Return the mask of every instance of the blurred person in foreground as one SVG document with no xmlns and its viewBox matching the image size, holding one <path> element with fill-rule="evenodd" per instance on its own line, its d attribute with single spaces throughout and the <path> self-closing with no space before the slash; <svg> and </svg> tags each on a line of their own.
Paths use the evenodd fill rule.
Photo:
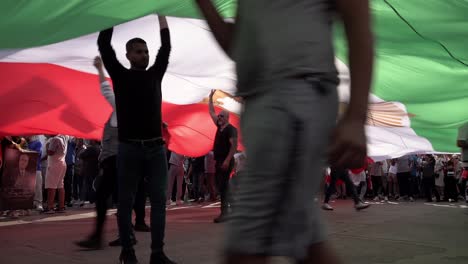
<svg viewBox="0 0 468 264">
<path fill-rule="evenodd" d="M 238 198 L 228 222 L 227 238 L 225 248 L 225 263 L 267 263 L 269 256 L 287 256 L 293 258 L 299 263 L 341 263 L 326 242 L 326 235 L 316 204 L 303 202 L 311 199 L 311 188 L 315 191 L 319 188 L 321 171 L 325 157 L 329 136 L 333 131 L 332 144 L 328 152 L 330 165 L 342 168 L 360 168 L 366 156 L 366 140 L 364 126 L 367 117 L 368 99 L 373 63 L 373 49 L 368 0 L 239 0 L 236 24 L 224 21 L 210 0 L 195 0 L 201 10 L 220 45 L 236 62 L 238 81 L 238 95 L 245 99 L 245 107 L 241 123 L 243 137 L 247 155 L 246 172 L 239 177 Z M 337 91 L 338 77 L 334 62 L 332 26 L 336 13 L 342 19 L 348 40 L 351 81 L 351 96 L 349 108 L 332 132 L 336 122 L 338 105 Z"/>
</svg>

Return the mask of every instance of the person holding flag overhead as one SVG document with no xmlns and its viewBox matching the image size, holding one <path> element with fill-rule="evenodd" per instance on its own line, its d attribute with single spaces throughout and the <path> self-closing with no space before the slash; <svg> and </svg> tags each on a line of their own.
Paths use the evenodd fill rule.
<svg viewBox="0 0 468 264">
<path fill-rule="evenodd" d="M 130 69 L 124 68 L 117 59 L 116 54 L 111 45 L 113 30 L 112 28 L 101 31 L 98 38 L 98 45 L 104 65 L 113 82 L 117 113 L 119 145 L 117 158 L 119 198 L 118 211 L 118 223 L 122 249 L 119 259 L 122 264 L 133 264 L 138 263 L 132 243 L 132 237 L 131 214 L 139 182 L 143 176 L 148 180 L 148 187 L 151 204 L 151 239 L 152 237 L 150 264 L 161 263 L 170 264 L 174 262 L 167 257 L 163 251 L 166 217 L 167 162 L 166 158 L 165 143 L 162 137 L 162 121 L 161 110 L 162 98 L 161 83 L 168 66 L 171 48 L 170 35 L 166 18 L 159 15 L 160 32 L 162 45 L 156 57 L 155 63 L 147 69 L 149 62 L 149 52 L 145 41 L 140 38 L 133 38 L 126 43 L 126 56 L 131 65 Z"/>
</svg>

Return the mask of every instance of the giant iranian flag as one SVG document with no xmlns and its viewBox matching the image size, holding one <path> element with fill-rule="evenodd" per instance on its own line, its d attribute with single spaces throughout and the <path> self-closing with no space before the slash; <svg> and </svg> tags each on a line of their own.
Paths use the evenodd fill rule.
<svg viewBox="0 0 468 264">
<path fill-rule="evenodd" d="M 99 93 L 99 82 L 91 61 L 98 53 L 96 43 L 98 31 L 115 25 L 113 45 L 121 62 L 129 66 L 125 56 L 125 43 L 129 38 L 140 37 L 146 40 L 153 59 L 160 44 L 157 19 L 153 13 L 168 15 L 173 47 L 168 70 L 163 82 L 163 118 L 169 125 L 171 136 L 170 149 L 191 156 L 203 155 L 211 148 L 215 130 L 208 114 L 206 99 L 211 89 L 218 89 L 215 98 L 219 107 L 233 112 L 232 121 L 237 127 L 242 103 L 234 97 L 236 81 L 233 64 L 218 47 L 191 0 L 128 1 L 124 0 L 72 0 L 66 1 L 36 0 L 32 1 L 5 1 L 0 4 L 0 32 L 2 36 L 0 43 L 0 134 L 41 134 L 60 133 L 89 138 L 99 138 L 111 110 Z M 376 56 L 375 75 L 367 125 L 370 155 L 376 158 L 398 157 L 407 153 L 422 152 L 459 152 L 455 145 L 457 128 L 468 121 L 468 48 L 468 2 L 459 0 L 372 0 L 371 4 L 376 38 Z M 349 99 L 349 72 L 347 64 L 345 42 L 338 24 L 336 34 L 337 65 L 342 82 L 339 87 L 341 105 L 344 110 Z M 216 0 L 216 4 L 227 19 L 235 15 L 235 0 Z"/>
</svg>

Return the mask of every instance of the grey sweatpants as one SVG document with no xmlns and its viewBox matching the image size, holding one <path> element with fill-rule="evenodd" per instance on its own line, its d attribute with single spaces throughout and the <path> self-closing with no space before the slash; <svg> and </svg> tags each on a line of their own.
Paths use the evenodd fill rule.
<svg viewBox="0 0 468 264">
<path fill-rule="evenodd" d="M 319 188 L 325 158 L 324 154 L 327 146 L 330 132 L 335 123 L 338 109 L 336 83 L 322 82 L 315 78 L 293 79 L 266 83 L 267 91 L 246 99 L 244 112 L 241 121 L 241 126 L 247 157 L 245 171 L 237 176 L 239 186 L 236 195 L 231 219 L 228 223 L 226 250 L 227 254 L 245 254 L 275 256 L 285 256 L 301 259 L 306 257 L 308 246 L 325 240 L 326 234 L 319 210 L 313 198 Z"/>
</svg>

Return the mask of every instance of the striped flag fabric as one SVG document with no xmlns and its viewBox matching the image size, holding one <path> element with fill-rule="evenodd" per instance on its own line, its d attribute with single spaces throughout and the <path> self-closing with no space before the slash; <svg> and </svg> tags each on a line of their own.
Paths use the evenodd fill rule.
<svg viewBox="0 0 468 264">
<path fill-rule="evenodd" d="M 184 0 L 138 1 L 110 0 L 68 1 L 46 0 L 26 1 L 6 1 L 0 4 L 0 32 L 3 37 L 0 43 L 0 116 L 0 134 L 47 134 L 60 133 L 89 138 L 99 138 L 104 124 L 111 110 L 99 93 L 99 82 L 91 61 L 98 53 L 96 43 L 97 31 L 115 25 L 113 44 L 120 61 L 128 66 L 125 56 L 125 42 L 132 37 L 140 37 L 146 40 L 153 59 L 160 44 L 157 19 L 154 13 L 168 15 L 173 47 L 168 71 L 163 82 L 163 119 L 168 123 L 172 137 L 170 148 L 188 156 L 204 155 L 211 148 L 216 128 L 211 121 L 206 103 L 211 89 L 217 89 L 216 100 L 218 107 L 233 111 L 232 122 L 238 126 L 242 103 L 235 95 L 236 83 L 234 64 L 221 51 L 192 1 Z M 468 37 L 468 2 L 460 0 L 371 0 L 376 46 L 376 58 L 374 83 L 369 98 L 370 103 L 367 127 L 370 156 L 375 160 L 413 153 L 440 152 L 457 152 L 456 139 L 458 128 L 468 121 L 468 49 L 466 49 Z M 346 42 L 338 22 L 335 32 L 336 66 L 339 70 L 341 82 L 339 88 L 341 108 L 346 109 L 349 99 L 349 73 Z M 235 16 L 236 2 L 232 0 L 216 0 L 216 4 L 226 18 Z"/>
</svg>

